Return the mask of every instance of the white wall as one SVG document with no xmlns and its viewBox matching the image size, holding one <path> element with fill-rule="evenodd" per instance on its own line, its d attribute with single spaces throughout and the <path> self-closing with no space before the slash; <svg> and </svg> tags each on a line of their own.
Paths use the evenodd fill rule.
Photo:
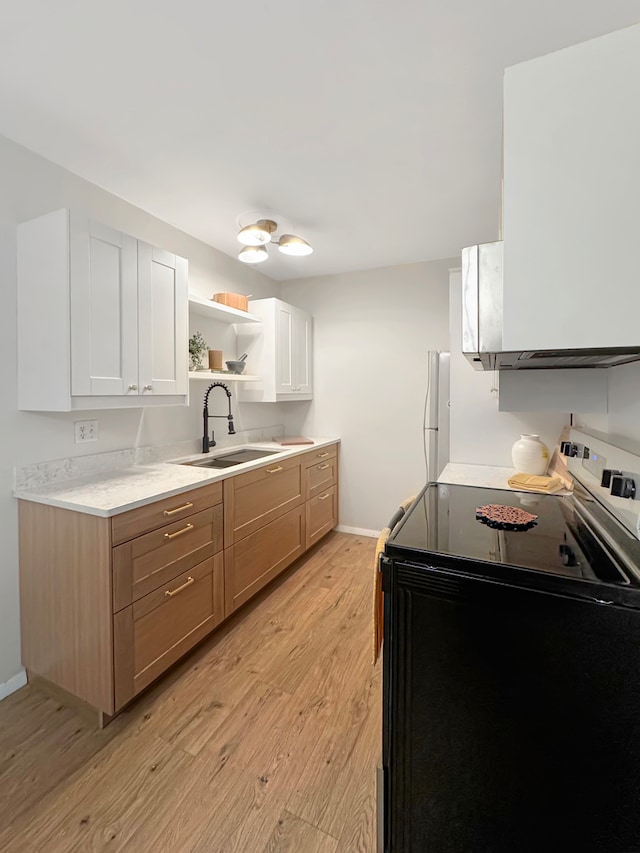
<svg viewBox="0 0 640 853">
<path fill-rule="evenodd" d="M 575 422 L 588 430 L 589 428 L 638 441 L 640 437 L 640 362 L 621 366 L 608 370 L 609 390 L 609 404 L 608 415 L 576 415 Z"/>
<path fill-rule="evenodd" d="M 461 337 L 462 320 L 461 281 L 461 271 L 452 270 L 450 283 L 451 392 L 450 458 L 452 462 L 512 467 L 511 448 L 521 433 L 538 433 L 551 451 L 557 442 L 564 424 L 569 422 L 569 414 L 553 412 L 499 412 L 498 407 L 498 395 L 495 390 L 499 383 L 499 374 L 495 372 L 476 371 L 462 354 Z"/>
<path fill-rule="evenodd" d="M 16 223 L 62 207 L 78 207 L 88 211 L 96 219 L 189 259 L 191 290 L 206 298 L 219 291 L 231 291 L 260 296 L 279 295 L 279 285 L 263 275 L 0 136 L 0 277 L 3 303 L 0 315 L 0 386 L 2 405 L 0 412 L 0 536 L 2 547 L 0 567 L 0 686 L 20 670 L 17 534 L 17 505 L 11 494 L 13 468 L 38 461 L 196 438 L 201 434 L 201 384 L 192 382 L 190 407 L 122 410 L 98 412 L 100 441 L 81 447 L 73 443 L 73 422 L 80 414 L 46 414 L 17 412 L 16 361 Z M 278 405 L 247 405 L 240 410 L 234 402 L 238 430 L 283 423 Z M 200 329 L 213 349 L 222 340 L 227 357 L 235 353 L 229 326 L 198 320 L 191 327 Z M 46 353 L 42 352 L 42 382 L 46 383 Z"/>
<path fill-rule="evenodd" d="M 282 298 L 312 313 L 314 320 L 314 400 L 308 403 L 286 403 L 286 421 L 288 432 L 340 436 L 342 440 L 340 503 L 340 524 L 344 526 L 376 531 L 384 527 L 400 501 L 417 491 L 426 482 L 423 455 L 423 410 L 426 380 L 426 354 L 429 349 L 448 349 L 448 261 L 437 261 L 281 283 Z"/>
</svg>

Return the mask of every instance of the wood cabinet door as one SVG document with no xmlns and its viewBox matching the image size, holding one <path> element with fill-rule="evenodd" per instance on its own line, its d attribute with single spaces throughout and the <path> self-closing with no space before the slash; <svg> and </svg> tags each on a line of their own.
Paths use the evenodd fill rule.
<svg viewBox="0 0 640 853">
<path fill-rule="evenodd" d="M 225 617 L 247 601 L 305 551 L 305 507 L 301 505 L 251 534 L 225 550 Z"/>
<path fill-rule="evenodd" d="M 214 629 L 224 619 L 224 566 L 222 553 L 208 559 L 176 578 L 170 583 L 147 595 L 114 615 L 114 666 L 116 711 L 121 708 Z"/>
<path fill-rule="evenodd" d="M 220 504 L 119 545 L 113 549 L 113 611 L 116 612 L 161 586 L 170 583 L 173 579 L 223 549 L 223 516 L 222 505 Z"/>
<path fill-rule="evenodd" d="M 229 478 L 224 483 L 225 548 L 252 533 L 303 502 L 302 466 L 300 456 L 270 463 L 255 470 Z"/>
<path fill-rule="evenodd" d="M 183 258 L 141 242 L 138 245 L 139 338 L 139 386 L 141 395 L 157 395 L 188 394 L 188 262 Z"/>
<path fill-rule="evenodd" d="M 322 492 L 337 482 L 337 456 L 332 456 L 325 460 L 314 465 L 305 467 L 305 498 L 309 500 Z"/>
<path fill-rule="evenodd" d="M 306 548 L 309 548 L 338 524 L 338 491 L 337 486 L 333 485 L 306 502 Z"/>
<path fill-rule="evenodd" d="M 72 211 L 70 215 L 70 293 L 71 331 L 71 396 L 138 395 L 138 306 L 137 283 L 137 242 L 134 238 L 96 222 L 81 214 Z"/>
</svg>

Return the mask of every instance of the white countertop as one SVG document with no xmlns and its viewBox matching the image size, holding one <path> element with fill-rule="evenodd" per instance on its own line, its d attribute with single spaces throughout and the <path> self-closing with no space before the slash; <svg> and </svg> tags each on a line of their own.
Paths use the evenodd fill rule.
<svg viewBox="0 0 640 853">
<path fill-rule="evenodd" d="M 113 471 L 28 489 L 17 489 L 14 493 L 17 498 L 104 517 L 109 517 L 163 498 L 168 497 L 260 467 L 271 460 L 289 458 L 319 447 L 339 442 L 338 438 L 313 439 L 313 444 L 282 446 L 274 441 L 253 442 L 232 447 L 227 446 L 209 456 L 224 455 L 240 449 L 255 449 L 276 450 L 277 454 L 223 469 L 210 469 L 178 464 L 185 461 L 202 458 L 202 453 L 170 461 L 144 465 L 137 465 Z"/>
<path fill-rule="evenodd" d="M 477 486 L 496 489 L 503 489 L 515 491 L 522 491 L 522 489 L 513 489 L 508 483 L 509 478 L 515 475 L 517 471 L 513 468 L 449 462 L 445 467 L 437 482 L 461 485 Z M 570 494 L 569 491 L 564 490 L 554 494 L 562 496 Z"/>
<path fill-rule="evenodd" d="M 449 462 L 445 467 L 438 479 L 439 482 L 462 485 L 481 486 L 489 488 L 511 489 L 507 480 L 517 472 L 513 468 Z"/>
</svg>

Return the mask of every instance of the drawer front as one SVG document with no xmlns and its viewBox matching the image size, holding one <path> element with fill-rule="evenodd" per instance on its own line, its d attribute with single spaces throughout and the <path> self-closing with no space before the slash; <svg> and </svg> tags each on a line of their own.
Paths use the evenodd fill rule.
<svg viewBox="0 0 640 853">
<path fill-rule="evenodd" d="M 125 704 L 209 633 L 222 621 L 224 608 L 224 580 L 223 557 L 221 553 L 206 560 L 168 584 L 153 592 L 114 615 L 114 654 L 116 711 Z"/>
<path fill-rule="evenodd" d="M 307 500 L 315 496 L 324 492 L 329 487 L 333 485 L 337 482 L 337 458 L 335 456 L 305 468 L 305 496 Z"/>
<path fill-rule="evenodd" d="M 271 463 L 253 471 L 224 480 L 225 548 L 254 532 L 302 503 L 303 499 L 302 466 L 299 457 Z"/>
<path fill-rule="evenodd" d="M 172 497 L 143 506 L 112 517 L 112 544 L 117 545 L 165 525 L 206 509 L 222 502 L 222 483 L 218 482 L 196 489 L 190 490 Z"/>
<path fill-rule="evenodd" d="M 334 485 L 310 500 L 306 504 L 306 548 L 309 548 L 336 526 L 338 521 L 338 487 Z"/>
<path fill-rule="evenodd" d="M 219 505 L 170 524 L 113 548 L 113 611 L 118 611 L 141 598 L 221 550 L 223 546 L 223 508 Z"/>
<path fill-rule="evenodd" d="M 305 509 L 302 505 L 282 516 L 225 550 L 225 617 L 248 600 L 299 556 L 305 551 Z"/>
<path fill-rule="evenodd" d="M 304 454 L 303 459 L 303 463 L 305 467 L 315 465 L 337 457 L 338 444 L 334 444 L 329 446 L 314 450 Z"/>
</svg>

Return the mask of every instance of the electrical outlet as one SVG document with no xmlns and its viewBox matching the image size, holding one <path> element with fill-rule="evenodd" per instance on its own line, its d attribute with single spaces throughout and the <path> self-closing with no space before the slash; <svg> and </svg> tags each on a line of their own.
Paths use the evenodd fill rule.
<svg viewBox="0 0 640 853">
<path fill-rule="evenodd" d="M 98 420 L 85 420 L 83 421 L 74 421 L 75 435 L 75 443 L 95 442 L 98 438 Z"/>
</svg>

